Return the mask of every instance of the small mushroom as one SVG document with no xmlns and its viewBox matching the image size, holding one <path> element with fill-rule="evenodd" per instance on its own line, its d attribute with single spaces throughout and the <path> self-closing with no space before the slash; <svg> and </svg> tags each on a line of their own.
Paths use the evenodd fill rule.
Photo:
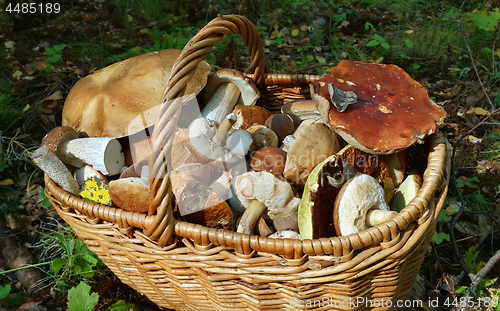
<svg viewBox="0 0 500 311">
<path fill-rule="evenodd" d="M 266 120 L 265 125 L 274 131 L 278 137 L 278 141 L 281 143 L 285 136 L 292 134 L 295 130 L 295 125 L 293 119 L 287 114 L 274 114 Z"/>
<path fill-rule="evenodd" d="M 234 186 L 236 194 L 241 203 L 246 209 L 242 216 L 238 225 L 237 232 L 247 234 L 253 234 L 256 223 L 259 218 L 266 208 L 268 209 L 267 214 L 270 219 L 285 218 L 295 213 L 296 215 L 300 199 L 295 196 L 294 191 L 289 183 L 268 172 L 262 171 L 260 172 L 250 172 L 244 173 L 236 177 L 234 182 Z"/>
<path fill-rule="evenodd" d="M 226 145 L 230 152 L 234 154 L 242 156 L 246 155 L 249 151 L 249 149 L 253 142 L 252 134 L 245 130 L 236 130 L 229 135 L 226 140 Z"/>
<path fill-rule="evenodd" d="M 320 163 L 328 157 L 337 152 L 342 148 L 336 134 L 329 129 L 324 123 L 313 123 L 302 130 L 298 135 L 294 135 L 295 139 L 291 145 L 287 153 L 287 157 L 283 176 L 301 186 L 305 185 L 307 179 L 311 171 Z"/>
<path fill-rule="evenodd" d="M 58 155 L 59 149 L 59 144 L 70 140 L 79 138 L 79 134 L 72 127 L 66 126 L 60 126 L 53 129 L 47 133 L 41 142 L 41 146 L 46 145 L 54 154 Z"/>
<path fill-rule="evenodd" d="M 97 177 L 101 178 L 106 182 L 104 183 L 108 183 L 108 181 L 106 177 L 100 172 L 96 170 L 91 166 L 90 165 L 86 165 L 82 167 L 75 170 L 74 175 L 75 180 L 77 181 L 79 185 L 83 185 L 84 181 L 92 177 Z"/>
<path fill-rule="evenodd" d="M 269 172 L 273 174 L 283 174 L 285 166 L 287 153 L 281 149 L 276 147 L 264 147 L 255 152 L 252 156 L 250 164 L 250 167 L 256 171 L 265 171 Z"/>
<path fill-rule="evenodd" d="M 146 213 L 149 208 L 149 204 L 153 197 L 150 192 L 149 180 L 135 177 L 130 177 L 128 178 L 123 178 L 109 182 L 108 187 L 109 194 L 113 203 L 127 211 L 139 213 Z"/>
<path fill-rule="evenodd" d="M 239 104 L 253 106 L 261 95 L 254 83 L 240 72 L 234 69 L 222 69 L 209 77 L 207 84 L 204 90 L 204 97 L 209 99 L 205 106 L 201 112 L 201 116 L 219 123 L 231 112 L 236 104 Z"/>
<path fill-rule="evenodd" d="M 391 210 L 385 200 L 385 193 L 383 188 L 375 178 L 365 174 L 360 174 L 351 179 L 343 185 L 335 201 L 333 220 L 338 237 L 356 233 L 375 225 L 387 221 L 399 213 Z"/>
<path fill-rule="evenodd" d="M 228 205 L 217 193 L 207 186 L 198 182 L 186 173 L 175 171 L 171 171 L 171 177 L 172 187 L 176 202 L 176 208 L 175 212 L 182 219 L 189 222 L 206 226 L 212 228 L 222 228 L 230 230 L 233 225 L 233 215 Z"/>
<path fill-rule="evenodd" d="M 311 119 L 315 120 L 322 117 L 317 109 L 315 102 L 311 100 L 297 100 L 285 104 L 282 106 L 281 111 L 282 113 L 290 115 L 297 125 L 301 122 L 305 120 Z"/>
<path fill-rule="evenodd" d="M 246 130 L 251 134 L 252 138 L 252 143 L 249 148 L 250 151 L 255 151 L 265 147 L 272 146 L 277 147 L 279 142 L 279 138 L 275 132 L 266 126 L 262 125 L 253 125 Z"/>
<path fill-rule="evenodd" d="M 227 135 L 227 131 L 230 127 L 226 129 L 220 129 L 217 122 L 204 118 L 197 118 L 189 125 L 189 143 L 195 152 L 195 156 L 199 159 L 201 163 L 205 163 L 212 162 L 213 165 L 223 167 L 224 165 L 229 166 L 239 161 L 242 157 L 242 156 L 231 152 L 227 147 L 221 144 L 225 139 L 224 134 Z M 220 133 L 224 133 L 221 135 L 217 135 Z"/>
<path fill-rule="evenodd" d="M 258 106 L 236 105 L 236 106 L 232 112 L 236 114 L 237 120 L 233 126 L 233 128 L 238 129 L 247 129 L 255 125 L 265 125 L 266 120 L 274 114 L 266 109 L 262 107 Z"/>
</svg>

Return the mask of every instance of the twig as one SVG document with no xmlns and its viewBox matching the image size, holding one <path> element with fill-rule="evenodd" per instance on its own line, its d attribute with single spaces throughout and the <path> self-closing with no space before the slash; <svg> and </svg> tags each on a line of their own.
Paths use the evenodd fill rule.
<svg viewBox="0 0 500 311">
<path fill-rule="evenodd" d="M 495 253 L 495 255 L 490 258 L 486 264 L 479 272 L 474 278 L 469 290 L 465 297 L 465 301 L 469 301 L 467 299 L 475 296 L 475 292 L 480 282 L 500 259 L 500 250 Z M 466 307 L 462 307 L 460 311 L 466 311 L 467 309 Z"/>
</svg>

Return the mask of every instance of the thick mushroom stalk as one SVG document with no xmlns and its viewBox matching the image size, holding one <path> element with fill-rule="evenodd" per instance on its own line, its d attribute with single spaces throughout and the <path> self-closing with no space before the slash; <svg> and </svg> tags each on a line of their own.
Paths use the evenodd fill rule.
<svg viewBox="0 0 500 311">
<path fill-rule="evenodd" d="M 338 236 L 344 236 L 364 230 L 371 226 L 385 222 L 395 216 L 397 212 L 391 211 L 385 200 L 385 193 L 383 188 L 376 179 L 369 175 L 363 174 L 359 174 L 345 183 L 336 198 L 333 217 L 336 232 Z"/>
<path fill-rule="evenodd" d="M 281 218 L 285 218 L 297 212 L 300 199 L 295 196 L 293 189 L 289 183 L 268 172 L 263 171 L 257 172 L 245 172 L 235 178 L 234 186 L 236 194 L 242 205 L 246 209 L 240 221 L 237 232 L 249 234 L 253 234 L 255 225 L 261 215 L 267 207 L 269 218 L 273 220 Z"/>
<path fill-rule="evenodd" d="M 216 122 L 221 123 L 227 114 L 231 112 L 237 103 L 239 104 L 253 106 L 260 96 L 259 91 L 251 80 L 246 78 L 241 72 L 233 69 L 225 69 L 220 70 L 210 77 L 204 91 L 204 98 L 210 98 L 201 112 L 201 116 Z"/>
<path fill-rule="evenodd" d="M 219 127 L 217 122 L 204 118 L 194 119 L 190 125 L 188 135 L 189 142 L 192 148 L 196 152 L 195 156 L 199 159 L 201 163 L 207 163 L 213 161 L 215 165 L 228 165 L 230 166 L 234 164 L 242 158 L 241 156 L 233 153 L 225 146 L 221 143 L 225 140 L 227 133 L 223 128 Z M 232 122 L 228 121 L 229 129 Z M 214 135 L 216 142 L 214 141 Z"/>
<path fill-rule="evenodd" d="M 252 200 L 240 219 L 237 229 L 237 232 L 250 235 L 254 233 L 254 229 L 256 224 L 259 219 L 260 215 L 267 209 L 266 205 L 262 203 L 257 200 Z"/>
</svg>

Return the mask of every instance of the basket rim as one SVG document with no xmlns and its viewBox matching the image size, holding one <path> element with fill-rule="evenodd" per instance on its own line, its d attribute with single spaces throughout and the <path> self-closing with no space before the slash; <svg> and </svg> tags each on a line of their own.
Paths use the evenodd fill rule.
<svg viewBox="0 0 500 311">
<path fill-rule="evenodd" d="M 447 186 L 450 162 L 449 149 L 447 147 L 447 142 L 443 135 L 438 131 L 430 137 L 431 143 L 429 157 L 439 159 L 429 160 L 429 164 L 423 175 L 423 184 L 416 197 L 392 219 L 383 223 L 354 234 L 346 236 L 339 236 L 309 240 L 285 239 L 287 240 L 265 238 L 255 235 L 247 235 L 224 229 L 215 229 L 182 221 L 175 221 L 175 235 L 194 240 L 196 246 L 207 248 L 214 246 L 223 246 L 234 248 L 236 252 L 247 256 L 256 251 L 250 247 L 246 248 L 244 244 L 249 245 L 257 239 L 259 244 L 264 246 L 271 243 L 282 244 L 280 248 L 285 248 L 289 251 L 272 252 L 295 258 L 300 254 L 293 254 L 295 249 L 312 249 L 316 255 L 326 254 L 323 249 L 324 244 L 335 244 L 342 249 L 343 254 L 348 254 L 353 250 L 365 248 L 393 241 L 409 224 L 418 220 L 419 223 L 428 216 L 428 203 Z M 145 214 L 126 211 L 121 208 L 106 206 L 87 201 L 65 191 L 61 188 L 45 174 L 45 183 L 50 193 L 55 197 L 69 210 L 73 209 L 97 222 L 106 221 L 114 223 L 124 230 L 147 229 L 155 219 L 155 215 L 149 216 Z M 266 251 L 262 249 L 258 251 Z"/>
</svg>

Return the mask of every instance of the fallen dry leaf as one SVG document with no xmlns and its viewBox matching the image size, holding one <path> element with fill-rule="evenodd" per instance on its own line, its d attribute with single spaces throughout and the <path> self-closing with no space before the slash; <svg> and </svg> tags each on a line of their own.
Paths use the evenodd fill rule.
<svg viewBox="0 0 500 311">
<path fill-rule="evenodd" d="M 1 181 L 0 182 L 0 186 L 8 186 L 14 184 L 13 180 L 11 179 L 6 179 Z"/>
<path fill-rule="evenodd" d="M 4 44 L 6 49 L 10 49 L 14 47 L 15 46 L 15 42 L 13 41 L 8 41 L 4 42 Z"/>
<path fill-rule="evenodd" d="M 479 116 L 486 116 L 490 114 L 490 112 L 480 107 L 475 107 L 470 109 L 465 113 L 470 114 L 468 113 L 473 113 Z"/>
</svg>

